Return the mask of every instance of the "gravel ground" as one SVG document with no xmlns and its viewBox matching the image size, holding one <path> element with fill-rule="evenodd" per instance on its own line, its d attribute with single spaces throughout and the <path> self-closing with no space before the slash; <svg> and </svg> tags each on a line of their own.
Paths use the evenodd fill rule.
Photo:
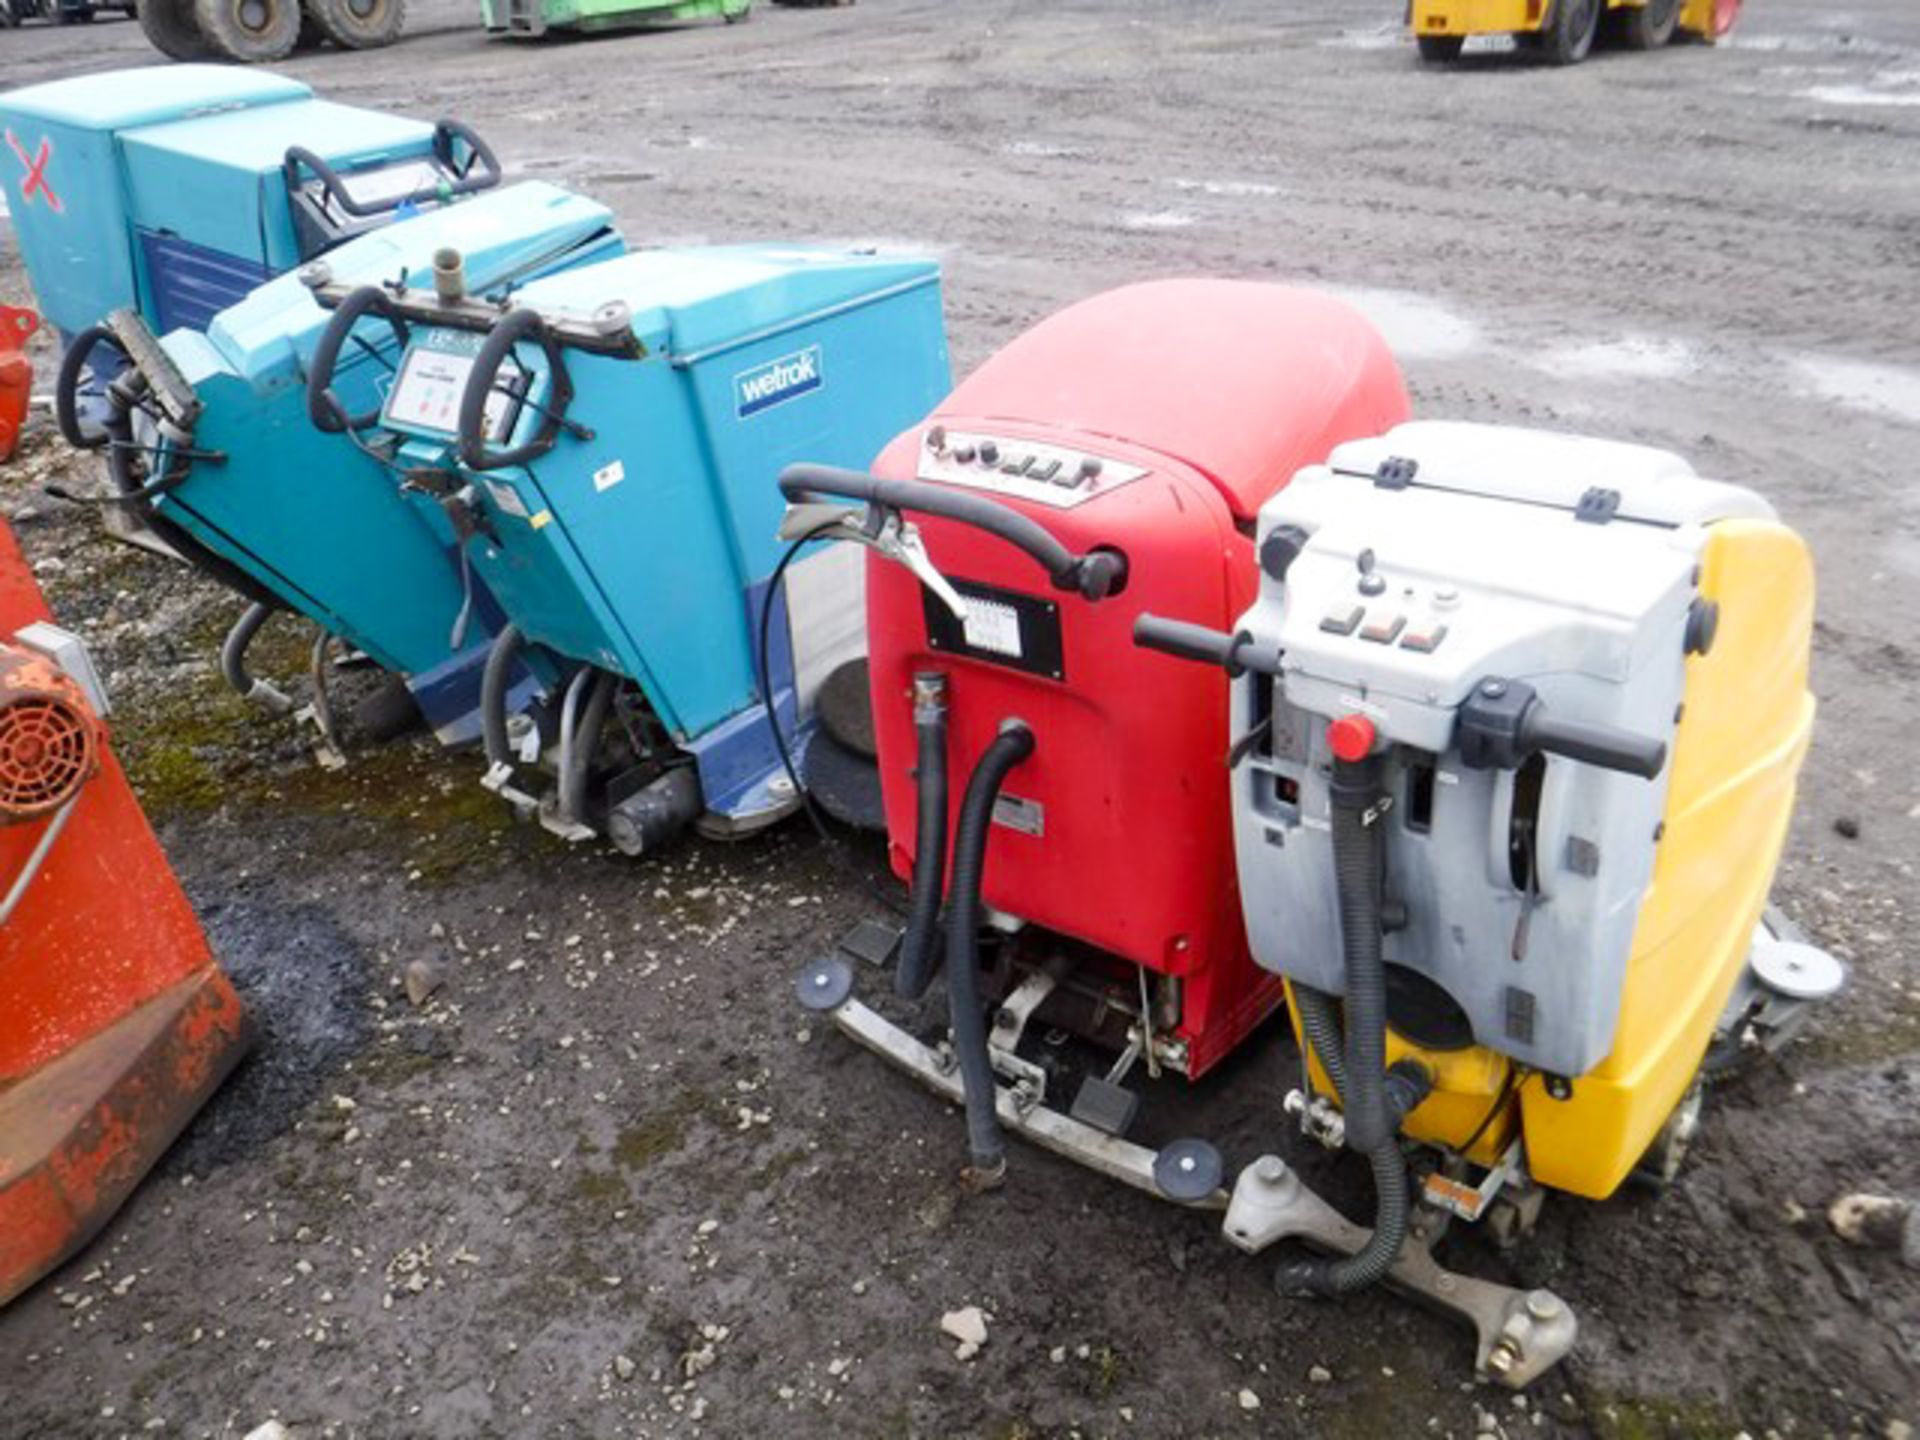
<svg viewBox="0 0 1920 1440">
<path fill-rule="evenodd" d="M 300 741 L 224 695 L 209 660 L 236 602 L 159 562 L 112 547 L 38 489 L 72 465 L 42 425 L 0 492 L 64 619 L 93 636 L 115 688 L 118 739 L 188 888 L 264 1028 L 263 1044 L 92 1250 L 0 1315 L 6 1435 L 241 1434 L 274 1415 L 300 1435 L 1302 1435 L 1897 1436 L 1920 1417 L 1920 1277 L 1828 1233 L 1824 1207 L 1850 1189 L 1920 1194 L 1920 1013 L 1912 925 L 1920 819 L 1911 718 L 1920 670 L 1920 496 L 1902 462 L 1920 436 L 1920 13 L 1909 0 L 1753 0 L 1737 42 L 1547 71 L 1492 57 L 1427 74 L 1395 32 L 1397 0 L 872 0 L 838 11 L 763 9 L 749 25 L 526 48 L 486 43 L 460 7 L 433 0 L 390 52 L 305 55 L 284 67 L 341 100 L 475 122 L 519 171 L 582 187 L 612 204 L 635 239 L 889 238 L 941 252 L 957 369 L 1064 302 L 1132 278 L 1197 272 L 1295 279 L 1346 291 L 1386 327 L 1424 413 L 1578 427 L 1669 446 L 1772 497 L 1815 546 L 1823 588 L 1815 681 L 1823 713 L 1778 894 L 1788 910 L 1854 965 L 1854 987 L 1787 1056 L 1715 1091 L 1695 1160 L 1671 1193 L 1551 1204 L 1538 1236 L 1512 1257 L 1463 1240 L 1455 1260 L 1482 1273 L 1549 1282 L 1582 1311 L 1579 1351 L 1523 1402 L 1469 1382 L 1465 1332 L 1383 1295 L 1335 1307 L 1285 1301 L 1207 1225 L 1025 1149 L 1002 1194 L 957 1194 L 958 1119 L 790 1007 L 788 976 L 870 904 L 799 827 L 733 849 L 690 843 L 652 864 L 574 850 L 500 820 L 467 758 L 401 747 L 323 773 Z M 1278 1036 L 1194 1094 L 1155 1097 L 1247 1158 L 1280 1140 L 1289 1047 Z M 86 32 L 38 27 L 0 37 L 0 83 L 152 61 L 136 27 L 104 19 Z M 972 1303 L 992 1316 L 985 1350 L 963 1363 L 936 1331 L 941 1312 Z M 406 1002 L 398 969 L 427 957 L 448 979 L 423 1008 Z M 1301 1158 L 1347 1204 L 1360 1199 L 1351 1170 Z M 25 279 L 7 246 L 0 295 L 24 299 Z"/>
</svg>

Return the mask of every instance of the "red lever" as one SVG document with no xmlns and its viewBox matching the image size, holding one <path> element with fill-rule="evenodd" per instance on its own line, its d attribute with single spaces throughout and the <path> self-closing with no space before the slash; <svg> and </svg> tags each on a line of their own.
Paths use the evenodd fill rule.
<svg viewBox="0 0 1920 1440">
<path fill-rule="evenodd" d="M 1362 761 L 1372 752 L 1376 739 L 1376 729 L 1371 720 L 1363 714 L 1351 713 L 1334 720 L 1327 726 L 1327 738 L 1330 748 L 1337 759 L 1350 762 Z"/>
</svg>

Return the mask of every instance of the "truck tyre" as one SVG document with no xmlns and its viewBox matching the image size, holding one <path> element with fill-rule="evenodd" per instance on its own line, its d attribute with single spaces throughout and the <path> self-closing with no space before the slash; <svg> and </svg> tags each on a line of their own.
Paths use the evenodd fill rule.
<svg viewBox="0 0 1920 1440">
<path fill-rule="evenodd" d="M 145 35 L 156 48 L 171 59 L 182 61 L 196 61 L 208 59 L 215 53 L 195 20 L 193 0 L 142 0 L 138 7 L 137 19 Z"/>
<path fill-rule="evenodd" d="M 1625 8 L 1619 12 L 1620 38 L 1628 49 L 1643 51 L 1656 49 L 1666 45 L 1672 40 L 1678 25 L 1681 0 L 1648 0 L 1643 6 Z"/>
<path fill-rule="evenodd" d="M 1599 26 L 1604 0 L 1556 0 L 1553 11 L 1540 35 L 1539 52 L 1550 64 L 1561 66 L 1579 63 L 1590 54 Z"/>
<path fill-rule="evenodd" d="M 303 1 L 300 29 L 295 47 L 296 52 L 310 51 L 321 47 L 326 41 L 326 33 L 312 13 L 310 6 Z"/>
<path fill-rule="evenodd" d="M 405 0 L 310 0 L 311 13 L 318 26 L 335 45 L 348 50 L 379 48 L 393 43 L 402 33 L 405 17 Z"/>
<path fill-rule="evenodd" d="M 301 14 L 297 0 L 194 0 L 194 13 L 200 29 L 211 46 L 221 55 L 243 63 L 260 63 L 280 60 L 292 53 L 298 38 Z"/>
<path fill-rule="evenodd" d="M 1465 44 L 1465 37 L 1446 35 L 1420 35 L 1416 41 L 1419 55 L 1422 61 L 1433 64 L 1445 64 L 1457 61 L 1461 55 Z"/>
</svg>

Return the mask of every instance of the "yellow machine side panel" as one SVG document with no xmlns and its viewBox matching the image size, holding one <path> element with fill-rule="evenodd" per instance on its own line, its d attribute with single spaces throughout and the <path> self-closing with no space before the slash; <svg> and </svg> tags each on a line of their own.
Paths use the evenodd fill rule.
<svg viewBox="0 0 1920 1440">
<path fill-rule="evenodd" d="M 1464 36 L 1535 31 L 1541 27 L 1547 8 L 1547 0 L 1412 0 L 1410 25 L 1416 35 Z"/>
<path fill-rule="evenodd" d="M 1521 1104 L 1529 1168 L 1540 1183 L 1595 1199 L 1610 1195 L 1632 1170 L 1691 1084 L 1746 957 L 1773 880 L 1792 811 L 1797 774 L 1809 742 L 1815 703 L 1806 688 L 1813 613 L 1813 576 L 1807 548 L 1795 534 L 1772 522 L 1741 520 L 1713 525 L 1703 546 L 1701 592 L 1720 605 L 1719 632 L 1709 654 L 1688 660 L 1683 714 L 1674 737 L 1664 830 L 1630 957 L 1614 1047 L 1606 1062 L 1574 1082 L 1571 1098 L 1556 1102 L 1539 1086 L 1524 1086 Z"/>
<path fill-rule="evenodd" d="M 1390 1030 L 1387 1039 L 1387 1064 L 1410 1056 L 1426 1064 L 1435 1077 L 1435 1090 L 1408 1118 L 1403 1132 L 1416 1140 L 1456 1151 L 1479 1132 L 1479 1138 L 1467 1154 L 1473 1161 L 1491 1167 L 1510 1145 L 1518 1129 L 1517 1109 L 1509 1099 L 1502 1107 L 1505 1113 L 1489 1118 L 1489 1109 L 1500 1095 L 1512 1063 L 1507 1058 L 1480 1046 L 1452 1051 L 1437 1051 L 1415 1046 Z M 1316 1056 L 1310 1058 L 1312 1084 L 1318 1093 L 1331 1096 L 1333 1088 Z M 1288 983 L 1288 1011 L 1296 1042 L 1304 1055 L 1309 1050 Z"/>
<path fill-rule="evenodd" d="M 1542 28 L 1551 9 L 1551 0 L 1411 0 L 1409 22 L 1415 35 L 1466 36 L 1491 34 L 1536 32 Z M 1605 0 L 1608 10 L 1645 5 L 1647 0 Z M 1688 0 L 1689 9 L 1695 8 L 1702 0 Z M 1713 0 L 1703 0 L 1710 13 Z"/>
<path fill-rule="evenodd" d="M 1702 39 L 1711 40 L 1718 39 L 1722 32 L 1721 25 L 1725 23 L 1719 13 L 1720 6 L 1713 0 L 1684 0 L 1678 22 L 1679 28 Z"/>
</svg>

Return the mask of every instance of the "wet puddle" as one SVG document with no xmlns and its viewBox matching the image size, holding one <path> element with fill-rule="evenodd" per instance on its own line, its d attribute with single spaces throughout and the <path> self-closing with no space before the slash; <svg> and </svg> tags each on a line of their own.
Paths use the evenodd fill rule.
<svg viewBox="0 0 1920 1440">
<path fill-rule="evenodd" d="M 1792 363 L 1802 383 L 1820 397 L 1857 410 L 1873 413 L 1920 425 L 1920 370 L 1877 363 L 1818 356 L 1796 356 Z"/>
<path fill-rule="evenodd" d="M 1653 380 L 1676 379 L 1695 372 L 1700 365 L 1693 351 L 1683 342 L 1649 337 L 1628 337 L 1620 340 L 1593 342 L 1560 348 L 1547 353 L 1538 362 L 1539 368 L 1553 375 L 1571 378 L 1606 380 Z"/>
<path fill-rule="evenodd" d="M 1412 292 L 1354 287 L 1326 286 L 1321 288 L 1354 306 L 1379 329 L 1392 352 L 1402 359 L 1443 360 L 1462 356 L 1482 347 L 1481 327 L 1432 298 Z"/>
</svg>

